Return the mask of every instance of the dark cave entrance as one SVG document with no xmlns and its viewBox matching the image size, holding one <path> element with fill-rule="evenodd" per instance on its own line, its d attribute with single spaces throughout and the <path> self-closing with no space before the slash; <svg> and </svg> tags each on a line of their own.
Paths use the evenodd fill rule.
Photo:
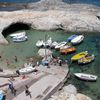
<svg viewBox="0 0 100 100">
<path fill-rule="evenodd" d="M 18 23 L 13 23 L 7 27 L 3 29 L 5 30 L 2 31 L 2 35 L 5 37 L 6 37 L 10 34 L 17 31 L 24 30 L 28 30 L 32 27 L 30 26 L 32 25 L 20 22 L 16 22 Z"/>
</svg>

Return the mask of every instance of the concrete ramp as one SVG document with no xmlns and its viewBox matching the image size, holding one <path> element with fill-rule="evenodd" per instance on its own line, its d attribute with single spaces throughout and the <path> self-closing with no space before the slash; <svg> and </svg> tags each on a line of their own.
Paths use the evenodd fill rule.
<svg viewBox="0 0 100 100">
<path fill-rule="evenodd" d="M 45 98 L 45 96 L 51 92 L 54 88 L 56 88 L 57 85 L 60 84 L 61 80 L 57 78 L 52 75 L 47 75 L 49 76 L 46 76 L 41 79 L 31 86 L 29 89 L 31 92 L 32 98 L 30 98 L 30 97 L 25 95 L 25 91 L 23 92 L 13 99 L 14 100 L 23 100 L 21 99 L 26 100 L 43 100 L 41 99 Z"/>
<path fill-rule="evenodd" d="M 38 79 L 38 81 L 37 81 L 30 86 L 29 89 L 31 93 L 32 97 L 31 99 L 30 96 L 26 96 L 25 91 L 25 89 L 19 94 L 11 99 L 14 100 L 48 100 L 49 97 L 55 93 L 58 89 L 62 87 L 62 86 L 66 80 L 66 77 L 68 73 L 68 69 L 67 65 L 65 69 L 65 67 L 56 66 L 52 65 L 54 66 L 50 66 L 50 68 L 48 68 L 45 66 L 41 66 L 37 67 L 38 71 L 43 73 L 46 75 Z"/>
</svg>

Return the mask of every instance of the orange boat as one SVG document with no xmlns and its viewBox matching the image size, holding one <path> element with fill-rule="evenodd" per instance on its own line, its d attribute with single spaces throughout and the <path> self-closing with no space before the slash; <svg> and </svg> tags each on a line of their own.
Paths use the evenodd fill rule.
<svg viewBox="0 0 100 100">
<path fill-rule="evenodd" d="M 66 54 L 71 53 L 76 51 L 76 48 L 72 47 L 70 47 L 66 49 L 61 49 L 60 52 L 62 54 Z"/>
</svg>

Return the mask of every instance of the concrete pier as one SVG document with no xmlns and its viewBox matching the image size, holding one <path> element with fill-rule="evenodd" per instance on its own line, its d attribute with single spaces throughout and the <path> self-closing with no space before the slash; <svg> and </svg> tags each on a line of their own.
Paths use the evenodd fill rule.
<svg viewBox="0 0 100 100">
<path fill-rule="evenodd" d="M 26 76 L 27 78 L 28 76 L 28 79 L 22 82 L 18 83 L 15 84 L 15 87 L 17 91 L 16 94 L 16 96 L 12 96 L 14 95 L 9 92 L 11 91 L 7 91 L 7 100 L 23 100 L 21 99 L 26 100 L 48 100 L 48 98 L 52 95 L 60 88 L 64 85 L 64 83 L 67 79 L 68 74 L 69 70 L 68 71 L 68 66 L 69 65 L 65 64 L 61 66 L 55 65 L 50 65 L 50 68 L 47 68 L 47 66 L 41 66 L 43 65 L 37 66 L 36 65 L 36 70 L 37 68 L 38 72 L 34 72 Z M 31 96 L 26 96 L 25 93 L 25 85 L 28 85 L 29 87 L 30 93 L 31 91 L 32 98 L 29 97 Z"/>
</svg>

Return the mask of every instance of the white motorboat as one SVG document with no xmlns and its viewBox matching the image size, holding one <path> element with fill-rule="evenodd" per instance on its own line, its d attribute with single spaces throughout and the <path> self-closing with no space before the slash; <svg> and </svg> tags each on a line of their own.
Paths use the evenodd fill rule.
<svg viewBox="0 0 100 100">
<path fill-rule="evenodd" d="M 77 37 L 78 35 L 75 34 L 73 35 L 69 37 L 68 37 L 67 41 L 69 42 L 73 39 Z"/>
<path fill-rule="evenodd" d="M 26 36 L 20 36 L 16 37 L 13 37 L 12 40 L 14 42 L 21 42 L 26 41 L 28 37 Z"/>
<path fill-rule="evenodd" d="M 44 43 L 43 40 L 38 40 L 36 43 L 37 48 L 38 47 L 42 47 Z"/>
<path fill-rule="evenodd" d="M 69 48 L 70 47 L 72 46 L 70 45 L 65 45 L 61 47 L 60 46 L 60 50 Z"/>
<path fill-rule="evenodd" d="M 14 37 L 22 37 L 26 35 L 26 33 L 24 32 L 17 32 L 19 33 L 10 34 L 9 36 L 13 38 Z"/>
<path fill-rule="evenodd" d="M 51 43 L 53 44 L 50 45 L 50 48 L 55 48 L 56 45 L 58 45 L 58 42 L 55 41 Z"/>
<path fill-rule="evenodd" d="M 47 41 L 43 43 L 43 46 L 46 47 L 50 46 L 52 43 L 52 38 L 50 37 Z"/>
<path fill-rule="evenodd" d="M 82 35 L 80 35 L 71 40 L 71 43 L 75 45 L 76 44 L 78 44 L 82 42 L 84 38 L 84 36 Z"/>
<path fill-rule="evenodd" d="M 74 75 L 80 79 L 90 81 L 96 81 L 97 80 L 97 76 L 95 75 L 82 73 L 74 73 Z"/>
<path fill-rule="evenodd" d="M 26 74 L 32 72 L 36 70 L 36 68 L 34 68 L 31 66 L 27 67 L 26 67 L 19 70 L 19 73 L 22 74 Z"/>
<path fill-rule="evenodd" d="M 55 49 L 59 49 L 64 46 L 67 42 L 64 41 L 59 43 L 55 46 Z"/>
</svg>

